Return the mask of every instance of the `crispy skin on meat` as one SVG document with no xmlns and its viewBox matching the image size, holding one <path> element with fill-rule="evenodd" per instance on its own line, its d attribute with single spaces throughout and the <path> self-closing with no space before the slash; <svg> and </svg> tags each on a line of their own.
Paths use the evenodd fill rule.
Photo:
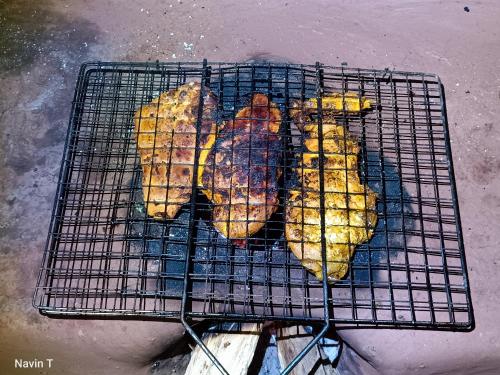
<svg viewBox="0 0 500 375">
<path fill-rule="evenodd" d="M 213 202 L 213 223 L 215 228 L 227 238 L 233 239 L 234 244 L 243 245 L 248 237 L 254 234 L 263 227 L 268 218 L 278 209 L 278 181 L 281 171 L 279 166 L 281 154 L 279 132 L 281 120 L 281 114 L 276 105 L 268 100 L 267 96 L 257 93 L 252 96 L 251 104 L 238 112 L 234 120 L 227 121 L 218 135 L 215 146 L 210 152 L 206 160 L 201 181 L 203 193 Z"/>
<path fill-rule="evenodd" d="M 340 113 L 357 113 L 371 109 L 371 101 L 364 97 L 360 97 L 354 92 L 346 92 L 345 94 L 337 93 L 332 93 L 321 97 L 323 115 L 330 115 Z M 289 113 L 294 122 L 299 128 L 303 125 L 307 123 L 307 119 L 310 114 L 317 112 L 317 98 L 311 98 L 305 101 L 297 100 L 291 100 Z"/>
<path fill-rule="evenodd" d="M 163 93 L 148 104 L 142 106 L 135 114 L 134 119 L 135 133 L 143 174 L 142 179 L 143 195 L 148 215 L 158 219 L 174 218 L 181 206 L 189 201 L 191 196 L 196 139 L 196 124 L 197 120 L 201 85 L 195 82 L 191 82 Z M 215 141 L 216 122 L 212 119 L 212 114 L 216 107 L 217 102 L 215 96 L 207 88 L 204 102 L 199 145 L 201 149 L 200 159 L 204 158 Z"/>
<path fill-rule="evenodd" d="M 324 178 L 325 231 L 328 281 L 333 282 L 344 277 L 348 270 L 350 260 L 354 252 L 356 245 L 367 241 L 371 238 L 377 221 L 376 202 L 376 194 L 360 181 L 357 170 L 358 144 L 344 127 L 336 124 L 333 118 L 324 118 L 323 125 Z M 301 123 L 299 126 L 305 134 L 304 146 L 306 150 L 302 153 L 296 172 L 300 183 L 289 191 L 286 214 L 286 236 L 289 248 L 307 269 L 319 279 L 323 279 L 322 268 L 321 245 L 320 189 L 318 123 Z"/>
</svg>

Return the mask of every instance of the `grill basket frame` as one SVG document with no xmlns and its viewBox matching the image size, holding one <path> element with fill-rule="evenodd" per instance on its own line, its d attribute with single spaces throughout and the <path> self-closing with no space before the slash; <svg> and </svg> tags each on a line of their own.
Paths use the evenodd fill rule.
<svg viewBox="0 0 500 375">
<path fill-rule="evenodd" d="M 97 316 L 184 321 L 205 318 L 221 321 L 276 321 L 333 324 L 337 327 L 379 327 L 457 330 L 471 330 L 474 323 L 446 113 L 444 89 L 439 77 L 432 74 L 311 65 L 256 63 L 116 63 L 92 62 L 82 65 L 78 77 L 48 238 L 32 305 L 45 315 L 70 317 Z M 232 118 L 254 91 L 267 93 L 283 112 L 282 140 L 297 139 L 285 110 L 291 98 L 320 97 L 326 93 L 354 91 L 373 101 L 373 110 L 364 115 L 343 114 L 338 118 L 358 139 L 361 146 L 359 171 L 363 181 L 377 191 L 379 221 L 373 240 L 358 247 L 349 270 L 349 276 L 332 286 L 317 280 L 305 270 L 286 247 L 282 232 L 267 227 L 248 252 L 223 243 L 204 215 L 210 208 L 199 194 L 195 194 L 176 220 L 160 223 L 140 213 L 140 168 L 134 145 L 132 117 L 135 111 L 160 93 L 192 79 L 201 80 L 220 98 L 219 113 L 222 119 Z M 297 148 L 284 143 L 283 169 L 290 170 Z M 278 227 L 284 220 L 275 218 Z"/>
</svg>

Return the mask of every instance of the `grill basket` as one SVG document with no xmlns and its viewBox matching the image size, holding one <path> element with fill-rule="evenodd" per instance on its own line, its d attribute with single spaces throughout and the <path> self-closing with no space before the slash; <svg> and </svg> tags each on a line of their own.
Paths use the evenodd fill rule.
<svg viewBox="0 0 500 375">
<path fill-rule="evenodd" d="M 317 322 L 338 327 L 374 326 L 458 330 L 472 329 L 473 320 L 448 131 L 443 87 L 438 77 L 430 74 L 358 69 L 317 65 L 205 63 L 87 63 L 82 66 L 77 83 L 48 240 L 33 303 L 44 315 L 90 315 L 180 320 L 186 324 L 194 319 L 207 318 L 219 321 L 281 321 L 301 323 Z M 142 195 L 141 169 L 133 132 L 133 114 L 161 93 L 190 81 L 201 82 L 219 97 L 217 115 L 220 121 L 234 118 L 236 112 L 247 104 L 252 92 L 265 93 L 279 107 L 283 115 L 281 130 L 283 175 L 290 175 L 303 140 L 287 115 L 292 99 L 319 98 L 324 94 L 354 92 L 371 100 L 372 110 L 365 114 L 340 113 L 336 120 L 350 131 L 359 141 L 359 176 L 377 195 L 378 223 L 371 241 L 358 246 L 346 278 L 333 285 L 317 280 L 287 248 L 284 234 L 287 181 L 281 183 L 280 208 L 244 249 L 236 247 L 216 232 L 210 221 L 211 205 L 198 191 L 174 220 L 159 221 L 146 216 Z"/>
</svg>

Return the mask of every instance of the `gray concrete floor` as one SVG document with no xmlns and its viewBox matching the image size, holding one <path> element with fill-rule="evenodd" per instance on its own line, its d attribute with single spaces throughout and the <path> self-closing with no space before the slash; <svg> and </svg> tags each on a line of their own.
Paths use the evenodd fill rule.
<svg viewBox="0 0 500 375">
<path fill-rule="evenodd" d="M 56 358 L 54 368 L 46 372 L 55 374 L 144 373 L 149 371 L 153 358 L 174 343 L 183 329 L 163 323 L 51 320 L 40 316 L 31 306 L 31 297 L 48 227 L 76 74 L 80 63 L 89 60 L 141 61 L 146 60 L 179 61 L 187 60 L 240 61 L 258 57 L 307 63 L 319 62 L 336 65 L 346 61 L 352 67 L 383 68 L 434 72 L 440 75 L 446 88 L 449 121 L 477 327 L 473 333 L 452 333 L 381 330 L 342 330 L 341 335 L 382 373 L 491 373 L 500 366 L 500 336 L 498 291 L 500 254 L 497 250 L 500 218 L 500 127 L 500 1 L 367 0 L 349 1 L 256 1 L 240 2 L 223 0 L 121 1 L 0 0 L 0 368 L 2 373 L 13 373 L 13 358 Z M 194 44 L 189 51 L 183 43 Z"/>
</svg>

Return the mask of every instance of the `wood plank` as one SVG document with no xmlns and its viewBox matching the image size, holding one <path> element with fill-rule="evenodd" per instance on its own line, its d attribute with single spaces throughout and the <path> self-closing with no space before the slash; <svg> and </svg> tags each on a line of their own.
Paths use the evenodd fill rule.
<svg viewBox="0 0 500 375">
<path fill-rule="evenodd" d="M 262 325 L 254 323 L 243 323 L 239 333 L 207 333 L 202 336 L 203 342 L 219 361 L 230 375 L 245 375 L 253 358 L 256 346 L 262 331 Z M 192 353 L 190 361 L 185 373 L 187 375 L 220 375 L 219 371 L 202 350 L 199 346 L 196 346 Z"/>
<path fill-rule="evenodd" d="M 292 361 L 313 338 L 313 335 L 307 333 L 302 326 L 292 326 L 277 329 L 276 336 L 277 342 L 278 356 L 282 370 Z M 317 345 L 309 351 L 309 352 L 297 365 L 290 374 L 297 375 L 309 374 L 324 375 L 339 375 L 339 373 L 329 362 Z"/>
</svg>

